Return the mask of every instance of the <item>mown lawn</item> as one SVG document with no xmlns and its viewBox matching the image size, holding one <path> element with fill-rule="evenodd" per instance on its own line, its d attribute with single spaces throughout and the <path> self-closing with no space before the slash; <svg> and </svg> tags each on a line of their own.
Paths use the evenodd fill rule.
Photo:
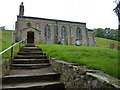
<svg viewBox="0 0 120 90">
<path fill-rule="evenodd" d="M 119 45 L 120 47 L 120 42 L 113 40 L 103 38 L 97 37 L 95 37 L 96 43 L 97 46 L 102 47 L 109 48 L 110 47 L 110 43 L 114 43 L 116 50 Z"/>
<path fill-rule="evenodd" d="M 41 47 L 47 55 L 49 55 L 53 58 L 64 60 L 68 62 L 80 64 L 78 65 L 84 65 L 88 67 L 88 68 L 97 69 L 109 74 L 117 78 L 120 78 L 120 74 L 118 70 L 120 70 L 120 66 L 118 64 L 118 50 L 106 48 L 98 47 L 86 47 L 75 46 L 61 45 L 47 44 L 43 45 L 45 44 L 37 44 L 37 46 Z"/>
</svg>

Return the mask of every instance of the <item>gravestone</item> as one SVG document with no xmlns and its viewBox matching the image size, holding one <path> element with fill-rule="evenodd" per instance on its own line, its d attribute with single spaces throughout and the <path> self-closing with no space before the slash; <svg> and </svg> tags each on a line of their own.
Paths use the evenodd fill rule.
<svg viewBox="0 0 120 90">
<path fill-rule="evenodd" d="M 110 44 L 109 48 L 114 49 L 115 48 L 115 44 L 114 43 L 110 43 Z"/>
</svg>

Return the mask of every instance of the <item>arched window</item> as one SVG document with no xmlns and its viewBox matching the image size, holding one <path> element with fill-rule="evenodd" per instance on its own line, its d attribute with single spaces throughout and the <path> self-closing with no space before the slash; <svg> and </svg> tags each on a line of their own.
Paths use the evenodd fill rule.
<svg viewBox="0 0 120 90">
<path fill-rule="evenodd" d="M 51 30 L 49 25 L 46 25 L 45 28 L 45 37 L 46 39 L 50 39 L 51 37 Z"/>
<path fill-rule="evenodd" d="M 31 23 L 27 23 L 27 28 L 30 28 L 31 27 Z"/>
<path fill-rule="evenodd" d="M 81 40 L 81 29 L 78 27 L 76 30 L 76 40 Z"/>
<path fill-rule="evenodd" d="M 61 38 L 64 39 L 67 37 L 67 33 L 66 28 L 64 25 L 61 29 Z"/>
</svg>

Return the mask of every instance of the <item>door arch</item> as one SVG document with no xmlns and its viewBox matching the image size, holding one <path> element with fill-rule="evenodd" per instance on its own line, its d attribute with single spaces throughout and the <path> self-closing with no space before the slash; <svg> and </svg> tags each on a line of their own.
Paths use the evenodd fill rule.
<svg viewBox="0 0 120 90">
<path fill-rule="evenodd" d="M 27 31 L 27 43 L 34 43 L 34 32 L 33 31 L 29 31 L 28 33 Z"/>
</svg>

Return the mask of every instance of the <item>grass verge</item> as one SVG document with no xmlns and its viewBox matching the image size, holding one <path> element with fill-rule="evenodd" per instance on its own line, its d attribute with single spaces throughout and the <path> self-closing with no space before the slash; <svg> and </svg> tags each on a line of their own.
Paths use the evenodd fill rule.
<svg viewBox="0 0 120 90">
<path fill-rule="evenodd" d="M 118 50 L 105 48 L 97 47 L 84 47 L 74 46 L 62 45 L 46 44 L 47 45 L 43 44 L 37 44 L 37 46 L 41 47 L 45 51 L 47 55 L 49 55 L 53 58 L 64 60 L 68 62 L 80 64 L 85 65 L 89 68 L 93 69 L 97 69 L 109 74 L 117 78 L 120 78 L 120 74 L 118 70 L 120 70 L 120 66 L 118 64 Z"/>
</svg>

